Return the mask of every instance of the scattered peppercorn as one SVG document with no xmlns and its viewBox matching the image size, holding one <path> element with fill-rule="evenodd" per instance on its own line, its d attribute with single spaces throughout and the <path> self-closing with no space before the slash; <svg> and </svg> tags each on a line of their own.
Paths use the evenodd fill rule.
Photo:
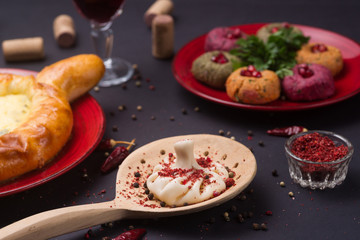
<svg viewBox="0 0 360 240">
<path fill-rule="evenodd" d="M 139 184 L 140 183 L 136 182 L 134 184 L 133 182 L 133 187 L 138 188 L 139 188 Z"/>
<path fill-rule="evenodd" d="M 272 172 L 272 176 L 277 177 L 278 177 L 278 173 L 276 169 L 275 168 Z"/>
<path fill-rule="evenodd" d="M 136 172 L 135 171 L 134 176 L 138 178 L 139 177 L 142 175 L 138 172 Z"/>
<path fill-rule="evenodd" d="M 227 178 L 225 181 L 226 187 L 228 188 L 234 185 L 235 184 L 235 180 L 232 178 Z"/>
<path fill-rule="evenodd" d="M 97 86 L 96 86 L 93 88 L 95 92 L 99 92 L 100 90 L 101 89 Z"/>
<path fill-rule="evenodd" d="M 118 108 L 119 111 L 122 111 L 126 109 L 126 106 L 124 105 L 119 105 Z"/>
<path fill-rule="evenodd" d="M 260 230 L 261 228 L 260 224 L 256 223 L 253 223 L 252 225 L 254 230 Z"/>
<path fill-rule="evenodd" d="M 206 150 L 204 153 L 204 156 L 208 156 L 209 154 L 208 150 L 207 152 Z"/>
<path fill-rule="evenodd" d="M 200 110 L 200 108 L 199 107 L 195 107 L 194 110 L 195 112 L 199 112 Z"/>
<path fill-rule="evenodd" d="M 116 132 L 118 131 L 118 128 L 115 124 L 112 128 L 113 131 Z"/>
<path fill-rule="evenodd" d="M 142 111 L 142 106 L 140 105 L 138 105 L 137 108 L 138 111 Z"/>
<path fill-rule="evenodd" d="M 248 136 L 253 136 L 253 132 L 250 130 L 248 130 L 247 133 Z"/>
<path fill-rule="evenodd" d="M 153 193 L 149 193 L 148 195 L 148 199 L 151 200 L 153 200 L 154 196 Z"/>
<path fill-rule="evenodd" d="M 184 108 L 181 109 L 182 113 L 182 114 L 186 115 L 187 114 L 187 110 Z"/>
<path fill-rule="evenodd" d="M 293 192 L 289 192 L 288 194 L 290 197 L 294 197 L 294 193 Z"/>
<path fill-rule="evenodd" d="M 224 130 L 220 129 L 219 132 L 220 135 L 224 135 Z"/>
<path fill-rule="evenodd" d="M 115 116 L 115 113 L 111 111 L 109 112 L 110 116 Z"/>
<path fill-rule="evenodd" d="M 127 85 L 128 84 L 124 83 L 121 85 L 122 89 L 126 90 L 127 89 Z"/>
<path fill-rule="evenodd" d="M 167 204 L 163 201 L 161 201 L 160 204 L 161 207 L 165 207 L 166 205 Z"/>
<path fill-rule="evenodd" d="M 147 196 L 150 192 L 150 190 L 149 189 L 145 189 L 145 194 L 147 194 Z"/>
<path fill-rule="evenodd" d="M 132 114 L 131 116 L 132 120 L 137 120 L 137 118 L 135 114 Z"/>
<path fill-rule="evenodd" d="M 160 149 L 160 154 L 163 155 L 167 152 L 166 151 L 162 149 L 161 151 Z"/>
<path fill-rule="evenodd" d="M 232 135 L 231 134 L 231 132 L 229 131 L 225 134 L 228 136 Z"/>
<path fill-rule="evenodd" d="M 235 140 L 236 138 L 233 136 L 230 137 L 231 140 Z"/>
<path fill-rule="evenodd" d="M 267 230 L 267 225 L 264 223 L 263 223 L 260 225 L 261 229 L 262 230 Z"/>
<path fill-rule="evenodd" d="M 232 205 L 230 209 L 231 212 L 236 212 L 237 211 L 237 207 L 234 205 Z"/>
<path fill-rule="evenodd" d="M 170 121 L 174 121 L 175 119 L 175 117 L 174 116 L 170 116 L 169 120 L 170 118 Z"/>
<path fill-rule="evenodd" d="M 141 82 L 140 81 L 136 81 L 135 83 L 136 87 L 140 87 L 141 86 Z"/>
<path fill-rule="evenodd" d="M 248 214 L 248 218 L 252 218 L 254 214 L 253 212 L 249 211 Z"/>
<path fill-rule="evenodd" d="M 239 198 L 239 200 L 243 201 L 247 199 L 245 198 L 247 198 L 245 194 L 241 194 Z"/>
<path fill-rule="evenodd" d="M 243 223 L 245 220 L 243 216 L 241 215 L 243 214 L 238 214 L 237 219 L 240 223 Z"/>
<path fill-rule="evenodd" d="M 142 159 L 139 161 L 143 164 L 145 164 L 146 163 L 145 159 Z"/>
<path fill-rule="evenodd" d="M 259 141 L 258 144 L 259 146 L 264 147 L 265 145 L 263 141 Z"/>
<path fill-rule="evenodd" d="M 285 183 L 282 181 L 281 180 L 280 185 L 281 187 L 285 187 Z"/>
<path fill-rule="evenodd" d="M 152 117 L 149 119 L 154 120 L 157 118 L 155 116 L 150 116 Z"/>
<path fill-rule="evenodd" d="M 233 178 L 235 175 L 236 174 L 232 171 L 230 171 L 229 174 L 229 178 Z"/>
</svg>

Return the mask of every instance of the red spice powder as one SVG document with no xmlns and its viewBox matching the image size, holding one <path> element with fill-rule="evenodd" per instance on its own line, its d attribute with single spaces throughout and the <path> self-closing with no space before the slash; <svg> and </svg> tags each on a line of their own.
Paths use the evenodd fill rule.
<svg viewBox="0 0 360 240">
<path fill-rule="evenodd" d="M 314 133 L 307 134 L 295 139 L 291 147 L 291 152 L 300 158 L 311 161 L 316 162 L 330 162 L 339 159 L 343 158 L 348 152 L 348 147 L 343 145 L 337 146 L 335 144 L 329 137 L 320 135 L 320 134 L 316 132 Z"/>
<path fill-rule="evenodd" d="M 197 163 L 202 167 L 204 168 L 208 168 L 211 167 L 212 160 L 208 157 L 204 158 L 205 157 L 201 157 L 197 159 L 196 158 Z"/>
</svg>

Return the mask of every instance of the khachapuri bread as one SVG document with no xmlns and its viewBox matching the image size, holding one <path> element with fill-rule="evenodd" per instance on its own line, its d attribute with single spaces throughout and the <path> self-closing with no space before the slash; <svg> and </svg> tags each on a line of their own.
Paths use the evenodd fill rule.
<svg viewBox="0 0 360 240">
<path fill-rule="evenodd" d="M 32 76 L 22 76 L 10 74 L 0 74 L 0 100 L 3 104 L 0 107 L 0 111 L 2 114 L 0 124 L 0 181 L 7 181 L 36 169 L 40 169 L 54 158 L 64 146 L 70 137 L 73 125 L 73 119 L 72 110 L 69 102 L 76 99 L 85 93 L 95 85 L 103 76 L 105 69 L 102 60 L 98 57 L 94 55 L 79 55 L 58 62 L 50 66 L 43 69 L 36 77 Z"/>
</svg>

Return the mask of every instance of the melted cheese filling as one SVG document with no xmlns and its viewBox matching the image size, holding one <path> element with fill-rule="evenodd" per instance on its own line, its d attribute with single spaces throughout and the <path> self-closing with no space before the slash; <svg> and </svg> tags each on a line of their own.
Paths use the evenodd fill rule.
<svg viewBox="0 0 360 240">
<path fill-rule="evenodd" d="M 25 95 L 21 94 L 8 94 L 10 95 L 0 96 L 0 135 L 2 135 L 12 131 L 26 120 L 30 110 L 31 102 L 29 98 Z"/>
<path fill-rule="evenodd" d="M 174 147 L 176 154 L 166 157 L 160 165 L 155 166 L 153 173 L 147 178 L 147 186 L 156 198 L 164 202 L 170 206 L 182 206 L 188 204 L 198 203 L 214 197 L 218 195 L 226 189 L 225 180 L 229 177 L 228 172 L 224 166 L 207 158 L 208 164 L 200 166 L 195 158 L 193 150 L 194 144 L 192 140 L 185 140 L 175 143 Z"/>
</svg>

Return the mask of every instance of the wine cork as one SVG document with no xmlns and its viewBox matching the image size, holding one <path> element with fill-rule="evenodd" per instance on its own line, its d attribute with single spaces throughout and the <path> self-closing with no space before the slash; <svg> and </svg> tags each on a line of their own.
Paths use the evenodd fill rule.
<svg viewBox="0 0 360 240">
<path fill-rule="evenodd" d="M 169 58 L 173 55 L 174 49 L 174 23 L 173 18 L 169 15 L 158 15 L 153 19 L 152 26 L 152 53 L 154 57 L 163 59 L 165 58 Z"/>
<path fill-rule="evenodd" d="M 63 14 L 58 16 L 54 19 L 53 26 L 54 37 L 60 47 L 67 48 L 73 46 L 75 42 L 76 38 L 76 34 L 73 19 L 68 15 Z"/>
<path fill-rule="evenodd" d="M 18 39 L 4 40 L 2 43 L 2 47 L 3 53 L 5 60 L 10 62 L 13 61 L 19 61 L 36 60 L 43 59 L 45 55 L 44 52 L 44 42 L 42 37 L 34 37 L 32 38 L 26 38 Z"/>
<path fill-rule="evenodd" d="M 149 8 L 145 13 L 144 16 L 144 20 L 146 24 L 146 25 L 150 27 L 155 16 L 165 14 L 171 14 L 171 13 L 173 10 L 174 5 L 172 1 L 173 0 L 156 0 Z"/>
</svg>

